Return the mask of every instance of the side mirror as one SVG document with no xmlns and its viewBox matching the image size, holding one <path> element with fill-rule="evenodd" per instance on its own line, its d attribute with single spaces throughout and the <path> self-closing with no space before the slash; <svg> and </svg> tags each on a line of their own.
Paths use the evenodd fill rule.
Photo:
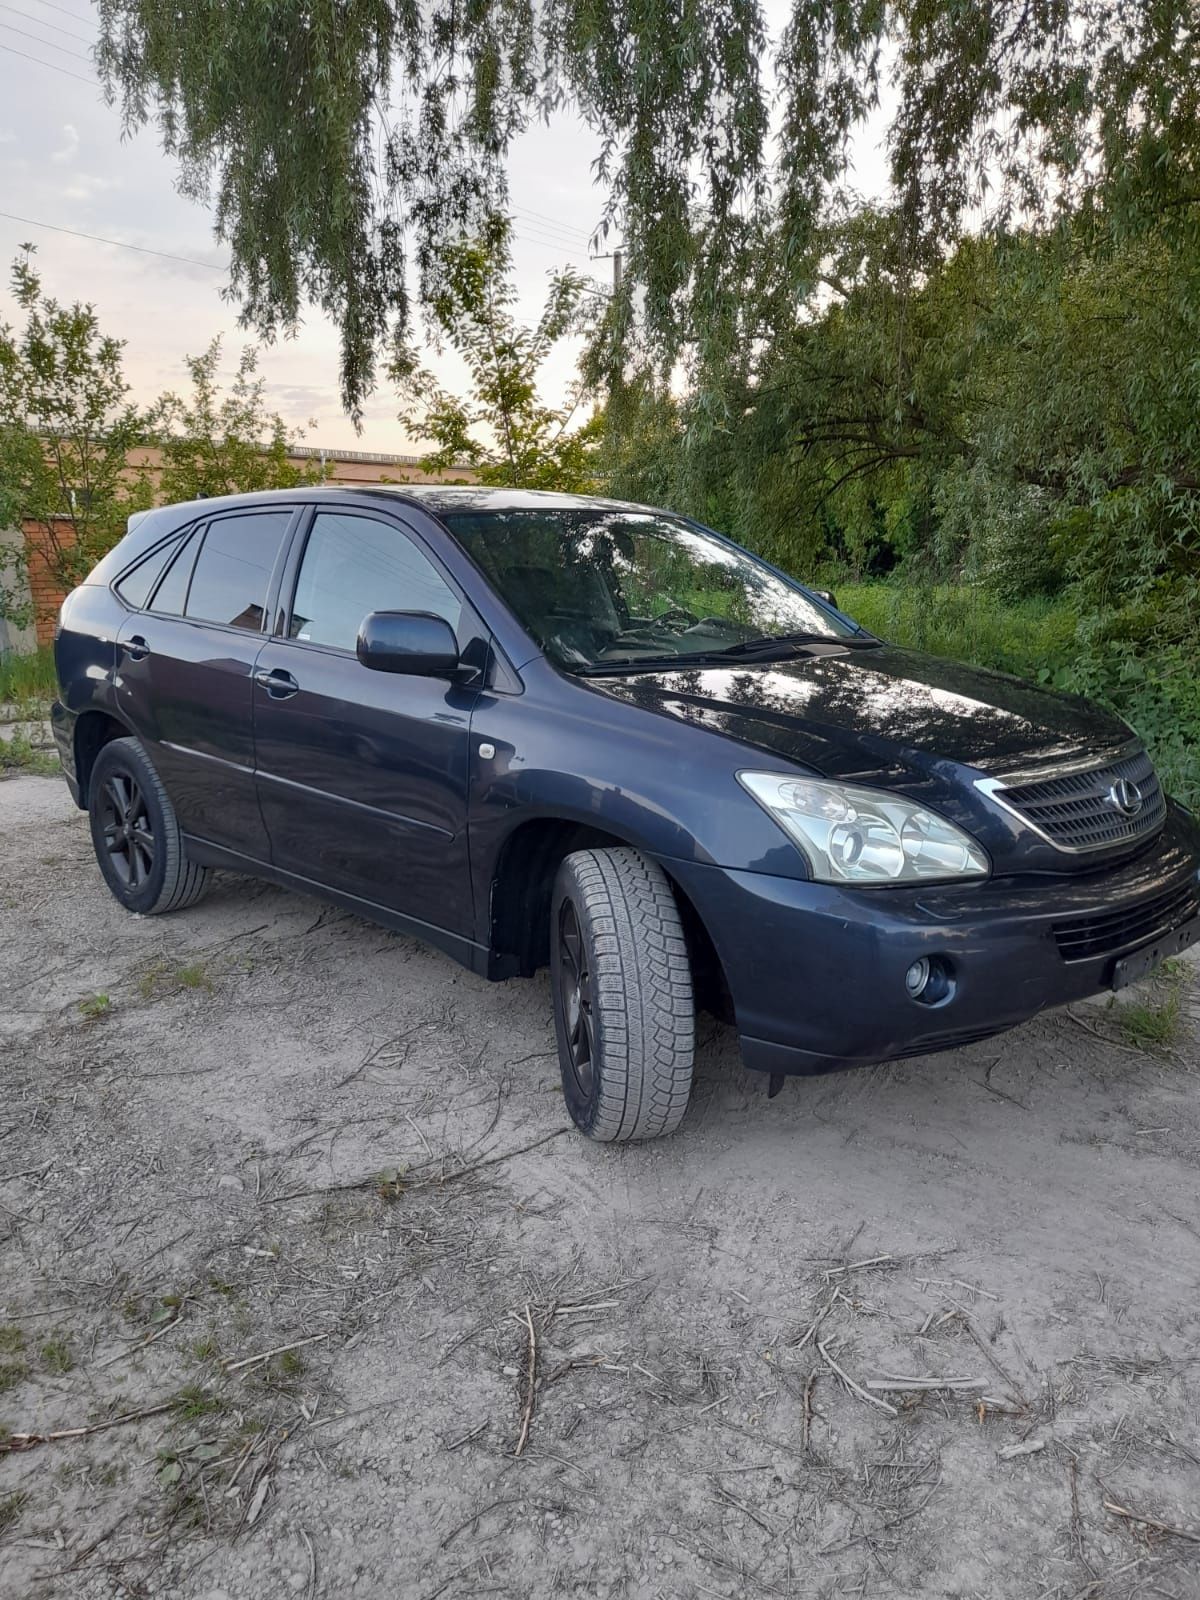
<svg viewBox="0 0 1200 1600">
<path fill-rule="evenodd" d="M 459 650 L 453 630 L 444 618 L 425 612 L 394 612 L 378 611 L 368 614 L 360 627 L 356 647 L 357 658 L 364 666 L 373 670 L 416 676 L 438 676 L 452 673 L 459 665 Z"/>
<path fill-rule="evenodd" d="M 840 609 L 835 596 L 831 591 L 812 587 L 811 592 L 819 598 L 835 609 Z"/>
</svg>

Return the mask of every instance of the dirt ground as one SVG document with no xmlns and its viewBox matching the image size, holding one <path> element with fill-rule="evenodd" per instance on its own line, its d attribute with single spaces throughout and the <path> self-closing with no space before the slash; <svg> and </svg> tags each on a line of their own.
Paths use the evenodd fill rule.
<svg viewBox="0 0 1200 1600">
<path fill-rule="evenodd" d="M 1200 1595 L 1200 1012 L 1194 963 L 1116 1009 L 1089 1005 L 953 1054 L 788 1085 L 775 1101 L 741 1068 L 732 1035 L 703 1018 L 694 1104 L 676 1137 L 646 1146 L 596 1147 L 565 1130 L 545 978 L 492 987 L 425 948 L 315 902 L 222 876 L 201 906 L 169 918 L 129 918 L 108 895 L 92 859 L 86 824 L 58 781 L 27 776 L 0 784 L 0 1586 L 7 1597 L 143 1596 L 243 1600 L 283 1597 L 724 1596 L 1188 1597 Z M 957 1388 L 880 1388 L 899 1379 L 958 1379 Z M 1136 1030 L 1163 1035 L 1148 1053 L 1131 1042 Z"/>
</svg>

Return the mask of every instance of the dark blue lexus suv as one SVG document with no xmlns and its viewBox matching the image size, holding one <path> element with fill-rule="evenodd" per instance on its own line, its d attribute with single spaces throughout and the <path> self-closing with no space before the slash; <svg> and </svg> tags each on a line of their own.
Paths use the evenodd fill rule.
<svg viewBox="0 0 1200 1600">
<path fill-rule="evenodd" d="M 191 905 L 214 867 L 245 871 L 314 893 L 436 944 L 488 979 L 549 968 L 565 1098 L 576 1125 L 598 1140 L 645 1138 L 675 1129 L 689 1100 L 697 1001 L 734 1021 L 746 1065 L 771 1079 L 947 1048 L 1015 1024 L 1044 1008 L 1129 982 L 1200 937 L 1200 829 L 1164 792 L 1131 729 L 1097 707 L 1002 676 L 896 649 L 862 630 L 834 604 L 723 538 L 676 515 L 604 500 L 511 491 L 444 488 L 286 491 L 169 506 L 145 514 L 63 605 L 55 650 L 62 697 L 52 716 L 68 785 L 89 815 L 100 871 L 129 910 L 149 914 Z"/>
</svg>

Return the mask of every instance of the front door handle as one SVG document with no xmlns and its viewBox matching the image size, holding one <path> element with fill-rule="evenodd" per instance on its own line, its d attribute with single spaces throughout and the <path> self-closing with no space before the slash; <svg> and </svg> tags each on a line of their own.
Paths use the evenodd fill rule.
<svg viewBox="0 0 1200 1600">
<path fill-rule="evenodd" d="M 130 660 L 137 661 L 145 659 L 150 653 L 150 648 L 147 642 L 142 636 L 134 635 L 123 642 L 123 649 Z"/>
<path fill-rule="evenodd" d="M 299 691 L 299 684 L 290 673 L 281 668 L 255 670 L 254 681 L 274 699 L 287 699 Z"/>
</svg>

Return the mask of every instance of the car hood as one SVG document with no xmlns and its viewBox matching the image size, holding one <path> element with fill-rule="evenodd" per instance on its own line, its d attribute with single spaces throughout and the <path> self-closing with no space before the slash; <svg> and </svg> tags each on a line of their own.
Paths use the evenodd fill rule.
<svg viewBox="0 0 1200 1600">
<path fill-rule="evenodd" d="M 1017 678 L 889 646 L 852 649 L 835 645 L 781 661 L 729 664 L 589 680 L 591 686 L 612 697 L 728 736 L 742 743 L 830 776 L 902 783 L 906 774 L 949 776 L 946 762 L 986 774 L 1033 771 L 1066 758 L 1106 754 L 1130 739 L 1129 729 L 1112 715 L 1079 698 L 1042 689 Z"/>
</svg>

